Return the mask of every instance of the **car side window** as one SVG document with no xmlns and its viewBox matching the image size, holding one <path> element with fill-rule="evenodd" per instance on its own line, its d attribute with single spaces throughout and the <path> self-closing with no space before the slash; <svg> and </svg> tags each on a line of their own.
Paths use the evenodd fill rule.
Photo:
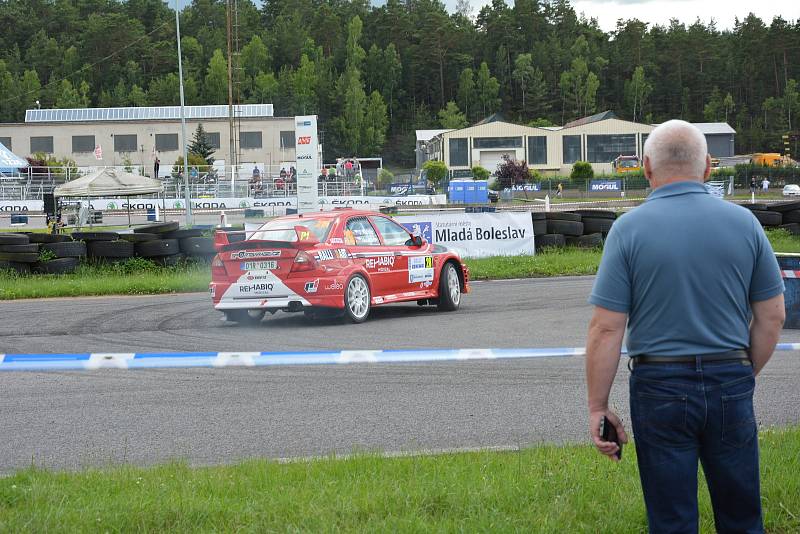
<svg viewBox="0 0 800 534">
<path fill-rule="evenodd" d="M 379 217 L 371 217 L 370 219 L 377 228 L 386 246 L 398 246 L 405 245 L 410 238 L 409 233 L 401 226 L 394 221 L 384 217 Z"/>
<path fill-rule="evenodd" d="M 345 244 L 361 246 L 380 246 L 380 241 L 374 229 L 369 222 L 366 217 L 357 217 L 348 220 L 345 231 Z"/>
</svg>

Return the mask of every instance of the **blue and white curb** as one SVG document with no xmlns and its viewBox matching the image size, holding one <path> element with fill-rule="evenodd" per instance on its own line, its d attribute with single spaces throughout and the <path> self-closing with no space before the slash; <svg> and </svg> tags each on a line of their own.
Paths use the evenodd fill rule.
<svg viewBox="0 0 800 534">
<path fill-rule="evenodd" d="M 355 350 L 312 352 L 200 352 L 178 353 L 80 353 L 58 354 L 0 354 L 0 371 L 62 371 L 112 369 L 195 368 L 254 367 L 284 365 L 324 365 L 370 363 L 376 364 L 397 363 L 417 363 L 473 360 L 518 359 L 580 356 L 585 354 L 585 347 L 573 348 L 469 349 L 393 350 Z M 800 343 L 784 343 L 776 345 L 776 351 L 800 351 Z"/>
</svg>

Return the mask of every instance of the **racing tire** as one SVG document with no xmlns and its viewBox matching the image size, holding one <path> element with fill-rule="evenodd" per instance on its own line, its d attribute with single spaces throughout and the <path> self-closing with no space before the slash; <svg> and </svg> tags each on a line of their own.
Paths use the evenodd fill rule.
<svg viewBox="0 0 800 534">
<path fill-rule="evenodd" d="M 800 223 L 796 223 L 792 223 L 784 224 L 778 227 L 782 229 L 783 229 L 787 231 L 793 235 L 800 235 Z"/>
<path fill-rule="evenodd" d="M 134 245 L 136 254 L 142 257 L 151 258 L 149 257 L 167 256 L 176 254 L 180 252 L 179 240 L 174 239 L 160 239 L 156 240 L 141 242 Z"/>
<path fill-rule="evenodd" d="M 45 243 L 40 246 L 40 251 L 44 251 L 46 250 L 52 252 L 56 258 L 79 257 L 86 256 L 87 252 L 86 243 L 79 241 L 65 241 L 67 242 Z"/>
<path fill-rule="evenodd" d="M 226 321 L 236 323 L 242 325 L 256 325 L 260 323 L 265 314 L 265 310 L 255 309 L 234 309 L 232 310 L 225 310 L 223 311 Z"/>
<path fill-rule="evenodd" d="M 756 217 L 761 225 L 766 227 L 773 226 L 778 226 L 782 224 L 782 214 L 778 212 L 756 210 L 752 210 L 753 215 Z"/>
<path fill-rule="evenodd" d="M 14 271 L 18 274 L 29 274 L 31 271 L 31 263 L 22 263 L 0 260 L 0 270 L 9 270 Z"/>
<path fill-rule="evenodd" d="M 44 262 L 35 263 L 33 267 L 37 273 L 46 274 L 69 274 L 74 272 L 79 265 L 80 261 L 78 258 L 70 257 L 66 258 L 60 258 Z"/>
<path fill-rule="evenodd" d="M 614 219 L 600 218 L 583 217 L 584 231 L 586 235 L 597 233 L 608 233 L 613 225 Z"/>
<path fill-rule="evenodd" d="M 0 245 L 22 245 L 30 243 L 29 236 L 24 234 L 6 233 L 0 233 Z"/>
<path fill-rule="evenodd" d="M 20 263 L 33 263 L 37 262 L 39 257 L 38 253 L 22 252 L 15 253 L 13 252 L 0 252 L 0 260 L 9 262 Z"/>
<path fill-rule="evenodd" d="M 602 219 L 615 220 L 617 217 L 616 212 L 608 210 L 592 209 L 584 209 L 580 210 L 572 210 L 571 213 L 577 214 L 581 216 L 584 222 L 586 218 Z"/>
<path fill-rule="evenodd" d="M 531 212 L 532 220 L 535 221 L 542 220 L 546 220 L 546 216 L 545 212 Z"/>
<path fill-rule="evenodd" d="M 800 201 L 795 200 L 793 201 L 781 202 L 769 205 L 767 210 L 782 213 L 784 213 L 789 211 L 800 210 Z"/>
<path fill-rule="evenodd" d="M 179 223 L 176 221 L 171 221 L 169 222 L 152 224 L 148 225 L 144 225 L 133 229 L 133 233 L 145 233 L 162 234 L 175 231 L 179 229 Z"/>
<path fill-rule="evenodd" d="M 67 242 L 73 240 L 71 236 L 67 234 L 57 234 L 35 233 L 28 234 L 30 243 L 48 243 Z"/>
<path fill-rule="evenodd" d="M 555 247 L 562 248 L 566 245 L 565 236 L 561 234 L 543 234 L 534 238 L 535 242 L 535 248 L 539 250 L 546 247 Z"/>
<path fill-rule="evenodd" d="M 352 323 L 363 323 L 368 317 L 370 312 L 371 294 L 368 282 L 362 275 L 356 274 L 350 278 L 345 288 L 344 297 L 344 309 L 345 315 Z"/>
<path fill-rule="evenodd" d="M 129 258 L 133 256 L 134 252 L 134 243 L 119 239 L 111 241 L 90 241 L 87 245 L 87 252 L 89 257 L 106 258 Z"/>
<path fill-rule="evenodd" d="M 180 239 L 180 250 L 184 253 L 190 256 L 207 256 L 216 254 L 216 251 L 213 239 L 205 237 L 187 237 L 189 238 Z"/>
<path fill-rule="evenodd" d="M 593 233 L 582 236 L 575 237 L 571 236 L 565 238 L 567 245 L 576 246 L 582 248 L 593 248 L 602 247 L 603 243 L 602 233 Z"/>
<path fill-rule="evenodd" d="M 453 311 L 457 310 L 460 304 L 461 296 L 461 282 L 455 265 L 451 262 L 447 262 L 443 267 L 441 274 L 440 272 L 438 307 L 439 311 Z"/>
<path fill-rule="evenodd" d="M 581 222 L 581 215 L 575 213 L 567 212 L 545 212 L 545 217 L 548 221 L 557 220 L 562 221 Z"/>
<path fill-rule="evenodd" d="M 39 244 L 34 243 L 32 244 L 8 245 L 0 245 L 0 252 L 17 253 L 38 253 L 39 249 Z"/>
<path fill-rule="evenodd" d="M 203 231 L 199 229 L 194 228 L 192 229 L 182 229 L 169 232 L 162 234 L 162 239 L 184 239 L 192 237 L 199 237 L 203 235 Z"/>
<path fill-rule="evenodd" d="M 583 235 L 584 231 L 583 223 L 569 220 L 552 219 L 547 221 L 547 234 L 562 234 L 568 236 L 579 236 Z"/>
<path fill-rule="evenodd" d="M 144 242 L 149 241 L 160 239 L 160 236 L 158 234 L 146 233 L 131 233 L 129 234 L 120 234 L 119 237 L 120 239 L 134 243 Z"/>
<path fill-rule="evenodd" d="M 541 235 L 547 233 L 547 222 L 544 218 L 540 220 L 533 220 L 533 227 L 534 235 Z"/>
<path fill-rule="evenodd" d="M 72 232 L 72 238 L 77 241 L 77 240 L 89 242 L 96 241 L 111 241 L 119 239 L 119 234 L 115 232 Z"/>
<path fill-rule="evenodd" d="M 782 217 L 782 221 L 784 224 L 795 223 L 800 223 L 800 210 L 794 210 L 783 213 Z"/>
<path fill-rule="evenodd" d="M 753 210 L 765 211 L 769 209 L 769 207 L 767 204 L 759 203 L 743 203 L 738 205 L 752 211 Z"/>
</svg>

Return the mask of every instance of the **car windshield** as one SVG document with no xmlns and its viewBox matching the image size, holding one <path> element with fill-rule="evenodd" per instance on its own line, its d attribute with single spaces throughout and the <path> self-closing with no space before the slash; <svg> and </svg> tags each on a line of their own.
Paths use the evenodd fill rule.
<svg viewBox="0 0 800 534">
<path fill-rule="evenodd" d="M 638 160 L 633 159 L 629 159 L 627 160 L 620 160 L 618 166 L 622 168 L 631 168 L 638 167 L 639 165 Z"/>
<path fill-rule="evenodd" d="M 275 220 L 268 222 L 262 226 L 247 239 L 252 240 L 263 240 L 293 242 L 297 240 L 297 234 L 293 227 L 298 226 L 302 226 L 309 229 L 317 239 L 318 241 L 323 242 L 326 240 L 332 221 L 329 217 L 322 219 L 309 219 Z"/>
</svg>

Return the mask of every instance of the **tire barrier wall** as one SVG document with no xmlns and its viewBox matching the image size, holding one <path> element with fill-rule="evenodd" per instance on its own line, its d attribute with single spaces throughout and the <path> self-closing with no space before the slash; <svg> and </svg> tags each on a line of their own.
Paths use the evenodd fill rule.
<svg viewBox="0 0 800 534">
<path fill-rule="evenodd" d="M 66 274 L 74 272 L 82 261 L 90 260 L 98 262 L 119 262 L 135 257 L 145 258 L 165 266 L 178 264 L 187 257 L 209 262 L 216 253 L 212 237 L 202 237 L 202 231 L 195 229 L 179 229 L 177 221 L 136 227 L 132 233 L 100 232 L 75 232 L 70 235 L 34 233 L 24 234 L 0 233 L 0 268 L 27 274 L 31 272 L 43 274 Z"/>
<path fill-rule="evenodd" d="M 366 363 L 373 364 L 391 364 L 454 361 L 539 358 L 550 357 L 568 357 L 585 355 L 585 347 L 572 348 L 482 349 L 386 350 L 362 350 L 319 352 L 206 352 L 184 353 L 84 353 L 62 354 L 0 354 L 0 371 L 54 371 L 112 369 L 197 368 L 253 367 L 283 365 L 329 365 Z M 781 343 L 776 346 L 776 351 L 800 351 L 800 343 Z M 627 352 L 623 348 L 622 357 Z"/>
</svg>

